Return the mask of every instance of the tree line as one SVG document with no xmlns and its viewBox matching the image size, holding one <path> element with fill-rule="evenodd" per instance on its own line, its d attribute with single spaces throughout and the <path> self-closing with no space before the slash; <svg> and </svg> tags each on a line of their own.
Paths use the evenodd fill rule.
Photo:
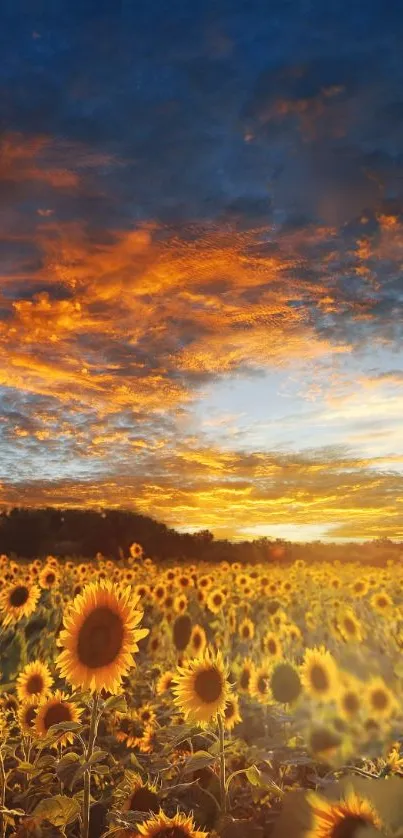
<svg viewBox="0 0 403 838">
<path fill-rule="evenodd" d="M 145 554 L 158 561 L 174 560 L 246 562 L 251 563 L 279 561 L 288 562 L 301 558 L 311 561 L 321 560 L 336 561 L 364 561 L 374 564 L 384 564 L 388 559 L 403 558 L 403 544 L 386 538 L 381 538 L 361 544 L 340 544 L 320 542 L 292 543 L 284 539 L 259 538 L 252 541 L 231 541 L 224 539 L 216 539 L 208 529 L 193 533 L 181 533 L 150 517 L 127 510 L 101 510 L 42 508 L 36 509 L 16 507 L 0 512 L 0 552 L 27 559 L 49 555 L 90 558 L 101 552 L 104 556 L 118 560 L 128 555 L 131 544 L 135 542 L 142 544 Z"/>
</svg>

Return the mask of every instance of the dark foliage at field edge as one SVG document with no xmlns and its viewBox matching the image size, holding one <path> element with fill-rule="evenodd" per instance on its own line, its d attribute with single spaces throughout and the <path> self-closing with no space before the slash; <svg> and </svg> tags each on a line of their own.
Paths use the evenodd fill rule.
<svg viewBox="0 0 403 838">
<path fill-rule="evenodd" d="M 11 554 L 29 559 L 50 554 L 83 557 L 93 557 L 99 550 L 105 556 L 118 559 L 128 554 L 131 543 L 138 542 L 143 546 L 145 554 L 161 561 L 172 559 L 241 562 L 293 561 L 299 558 L 308 560 L 349 561 L 359 560 L 372 564 L 384 564 L 389 559 L 403 558 L 403 545 L 384 538 L 362 544 L 333 544 L 320 542 L 294 543 L 279 539 L 260 538 L 253 541 L 231 542 L 227 540 L 216 540 L 207 529 L 194 533 L 180 533 L 149 517 L 125 510 L 93 510 L 44 508 L 40 509 L 14 508 L 0 513 L 0 552 Z"/>
</svg>

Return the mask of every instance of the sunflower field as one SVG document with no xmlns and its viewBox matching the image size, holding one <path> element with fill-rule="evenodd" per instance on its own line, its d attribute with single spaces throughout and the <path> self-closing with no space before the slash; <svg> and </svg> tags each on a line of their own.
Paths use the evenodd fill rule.
<svg viewBox="0 0 403 838">
<path fill-rule="evenodd" d="M 140 544 L 133 544 L 127 557 L 116 563 L 98 553 L 94 560 L 82 562 L 50 556 L 25 564 L 0 556 L 0 838 L 90 838 L 218 838 L 279 838 L 345 838 L 403 835 L 403 568 L 390 560 L 385 567 L 363 567 L 357 563 L 309 564 L 300 559 L 291 565 L 166 563 L 162 565 L 144 556 Z"/>
</svg>

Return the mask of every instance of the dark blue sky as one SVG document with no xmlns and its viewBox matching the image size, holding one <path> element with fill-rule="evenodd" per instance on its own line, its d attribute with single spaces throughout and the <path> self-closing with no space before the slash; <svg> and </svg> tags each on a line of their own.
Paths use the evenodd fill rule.
<svg viewBox="0 0 403 838">
<path fill-rule="evenodd" d="M 205 526 L 234 534 L 296 526 L 309 537 L 318 525 L 338 536 L 371 537 L 379 533 L 403 537 L 396 487 L 402 488 L 403 437 L 401 432 L 403 287 L 403 8 L 400 2 L 218 0 L 214 2 L 6 2 L 0 12 L 0 349 L 2 501 L 134 504 L 176 525 Z M 217 512 L 216 492 L 222 492 L 221 514 Z"/>
<path fill-rule="evenodd" d="M 385 185 L 383 197 L 400 198 L 402 186 L 403 62 L 403 11 L 400 3 L 363 2 L 236 2 L 113 2 L 107 3 L 2 3 L 1 52 L 1 129 L 52 136 L 62 142 L 84 143 L 100 154 L 120 157 L 120 172 L 108 165 L 97 168 L 97 185 L 103 196 L 86 195 L 85 218 L 95 226 L 131 224 L 134 219 L 151 218 L 170 223 L 241 215 L 245 224 L 271 220 L 274 211 L 327 219 L 332 210 L 323 207 L 323 196 L 331 187 L 338 191 L 337 220 L 348 221 L 365 206 L 373 209 L 380 197 L 376 177 Z M 78 195 L 63 200 L 62 216 L 76 215 Z"/>
</svg>

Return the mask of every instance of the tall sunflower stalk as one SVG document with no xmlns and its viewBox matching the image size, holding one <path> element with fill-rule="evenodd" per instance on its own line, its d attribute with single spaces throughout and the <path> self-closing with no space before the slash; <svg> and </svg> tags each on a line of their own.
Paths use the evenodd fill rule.
<svg viewBox="0 0 403 838">
<path fill-rule="evenodd" d="M 218 718 L 219 744 L 220 772 L 220 798 L 222 814 L 226 815 L 227 807 L 227 795 L 226 774 L 225 751 L 225 733 L 223 716 L 219 713 Z"/>
<path fill-rule="evenodd" d="M 140 650 L 136 642 L 148 634 L 148 629 L 138 628 L 144 613 L 136 610 L 138 599 L 133 599 L 131 588 L 121 589 L 108 580 L 89 584 L 76 597 L 64 616 L 64 630 L 60 633 L 59 644 L 62 648 L 56 662 L 61 673 L 75 689 L 89 690 L 92 694 L 92 702 L 89 734 L 85 757 L 84 790 L 82 816 L 82 838 L 88 838 L 90 814 L 91 761 L 94 750 L 99 722 L 102 712 L 100 708 L 101 692 L 106 691 L 115 694 L 121 690 L 122 680 L 134 665 L 133 655 Z"/>
<path fill-rule="evenodd" d="M 4 811 L 5 805 L 6 779 L 3 754 L 1 744 L 0 745 L 0 811 L 0 834 L 1 838 L 5 838 L 6 828 L 6 816 Z"/>
<path fill-rule="evenodd" d="M 94 750 L 99 722 L 101 717 L 101 712 L 99 712 L 99 696 L 96 692 L 93 697 L 92 704 L 88 743 L 85 755 L 86 769 L 84 775 L 84 788 L 82 814 L 82 838 L 88 838 L 89 832 L 90 810 L 91 767 L 91 760 Z"/>
<path fill-rule="evenodd" d="M 206 649 L 203 655 L 185 663 L 183 667 L 178 667 L 178 675 L 173 686 L 174 700 L 187 719 L 203 727 L 210 727 L 216 723 L 218 727 L 219 738 L 220 786 L 221 809 L 225 814 L 227 802 L 226 769 L 225 760 L 224 711 L 232 689 L 228 679 L 228 670 L 224 663 L 221 652 L 213 653 L 210 649 Z"/>
</svg>

